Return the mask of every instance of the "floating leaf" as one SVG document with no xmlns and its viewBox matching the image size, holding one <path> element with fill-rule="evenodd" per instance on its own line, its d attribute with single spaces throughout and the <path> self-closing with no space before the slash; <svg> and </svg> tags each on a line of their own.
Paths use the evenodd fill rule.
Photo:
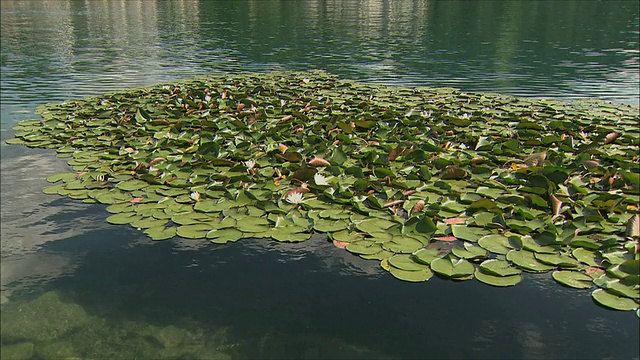
<svg viewBox="0 0 640 360">
<path fill-rule="evenodd" d="M 401 255 L 396 255 L 388 259 L 389 264 L 399 269 L 412 271 L 424 269 L 425 265 L 415 262 L 410 255 L 406 254 L 399 254 Z"/>
<path fill-rule="evenodd" d="M 419 270 L 414 271 L 410 271 L 399 269 L 392 266 L 389 271 L 394 277 L 400 280 L 411 282 L 421 282 L 429 280 L 433 276 L 433 272 L 430 269 L 426 268 Z"/>
<path fill-rule="evenodd" d="M 430 263 L 430 268 L 435 272 L 442 276 L 452 278 L 465 278 L 473 275 L 475 269 L 473 265 L 466 260 L 462 259 L 457 259 L 447 256 L 446 257 L 435 259 Z"/>
<path fill-rule="evenodd" d="M 221 244 L 229 242 L 234 242 L 246 237 L 242 232 L 236 229 L 227 228 L 225 229 L 217 229 L 211 230 L 206 233 L 206 238 L 211 239 L 212 242 Z"/>
<path fill-rule="evenodd" d="M 208 232 L 212 229 L 211 225 L 207 224 L 192 224 L 188 225 L 183 225 L 178 227 L 176 231 L 176 235 L 186 238 L 193 239 L 205 238 Z"/>
<path fill-rule="evenodd" d="M 591 277 L 588 276 L 583 273 L 575 271 L 554 271 L 551 276 L 558 282 L 562 284 L 573 288 L 584 289 L 591 288 L 593 285 Z"/>
<path fill-rule="evenodd" d="M 555 267 L 545 264 L 537 260 L 534 253 L 526 250 L 512 250 L 506 254 L 506 259 L 521 268 L 527 271 L 534 272 L 546 272 L 554 269 Z"/>
<path fill-rule="evenodd" d="M 131 212 L 127 212 L 125 213 L 120 213 L 112 215 L 108 217 L 107 217 L 106 221 L 111 224 L 128 224 L 140 218 L 140 217 L 135 214 L 137 213 Z"/>
<path fill-rule="evenodd" d="M 483 261 L 479 266 L 483 273 L 495 276 L 507 276 L 518 275 L 522 272 L 519 269 L 512 267 L 510 263 L 504 260 L 492 259 Z"/>
<path fill-rule="evenodd" d="M 535 258 L 541 262 L 550 265 L 567 268 L 575 268 L 580 266 L 580 263 L 576 260 L 570 257 L 560 254 L 546 254 L 536 253 Z"/>
<path fill-rule="evenodd" d="M 467 259 L 473 259 L 486 257 L 488 253 L 485 249 L 479 246 L 472 244 L 474 243 L 464 242 L 464 248 L 456 247 L 452 247 L 452 253 L 460 258 Z"/>
<path fill-rule="evenodd" d="M 326 160 L 322 158 L 315 157 L 309 161 L 309 164 L 316 167 L 324 167 L 332 165 Z"/>
<path fill-rule="evenodd" d="M 364 255 L 373 254 L 382 251 L 382 247 L 378 244 L 371 241 L 364 240 L 362 241 L 358 241 L 349 243 L 346 247 L 347 251 L 357 254 L 366 254 Z"/>
<path fill-rule="evenodd" d="M 478 242 L 479 239 L 483 237 L 491 234 L 491 232 L 482 228 L 466 226 L 467 225 L 452 225 L 451 228 L 452 233 L 456 238 L 473 242 Z"/>
<path fill-rule="evenodd" d="M 166 228 L 163 226 L 159 227 L 151 227 L 147 229 L 146 229 L 144 233 L 146 234 L 154 240 L 164 240 L 169 239 L 175 236 L 176 234 L 176 227 L 172 227 Z"/>
<path fill-rule="evenodd" d="M 333 240 L 332 242 L 334 246 L 340 249 L 345 249 L 348 243 L 349 242 L 344 242 L 336 240 Z"/>
<path fill-rule="evenodd" d="M 617 310 L 621 310 L 625 311 L 638 309 L 639 306 L 637 302 L 631 299 L 614 295 L 602 289 L 598 289 L 592 292 L 592 298 L 599 304 L 603 306 Z"/>
<path fill-rule="evenodd" d="M 500 287 L 512 286 L 518 283 L 522 280 L 522 276 L 520 275 L 500 276 L 496 276 L 492 274 L 484 272 L 481 268 L 477 267 L 474 273 L 474 277 L 478 280 L 489 285 Z"/>
<path fill-rule="evenodd" d="M 424 248 L 426 249 L 421 249 L 413 253 L 413 256 L 416 261 L 425 264 L 429 264 L 434 260 L 443 256 L 445 255 L 440 252 L 440 250 L 433 248 Z"/>
</svg>

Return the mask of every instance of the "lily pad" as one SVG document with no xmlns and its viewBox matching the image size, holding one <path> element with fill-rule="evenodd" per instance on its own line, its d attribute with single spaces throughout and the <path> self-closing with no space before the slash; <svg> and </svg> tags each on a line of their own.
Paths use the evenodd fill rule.
<svg viewBox="0 0 640 360">
<path fill-rule="evenodd" d="M 598 289 L 592 292 L 592 298 L 599 304 L 605 307 L 617 310 L 625 311 L 638 309 L 639 305 L 636 301 L 625 297 L 621 297 L 610 293 L 602 289 Z"/>
<path fill-rule="evenodd" d="M 580 289 L 585 289 L 590 288 L 594 285 L 591 278 L 583 273 L 575 271 L 554 271 L 551 276 L 558 282 L 569 287 Z"/>
<path fill-rule="evenodd" d="M 357 254 L 369 255 L 377 253 L 384 249 L 378 244 L 371 241 L 365 240 L 361 240 L 363 241 L 358 241 L 347 244 L 346 249 L 350 252 Z"/>
<path fill-rule="evenodd" d="M 484 236 L 478 240 L 478 245 L 487 250 L 494 253 L 499 254 L 505 254 L 514 249 L 510 242 L 508 237 L 502 235 L 496 234 Z"/>
<path fill-rule="evenodd" d="M 208 232 L 212 230 L 211 225 L 207 224 L 192 224 L 190 225 L 183 225 L 178 227 L 176 231 L 176 235 L 184 238 L 193 239 L 199 239 L 207 237 Z"/>
<path fill-rule="evenodd" d="M 390 257 L 388 260 L 389 264 L 399 269 L 412 271 L 424 269 L 425 265 L 415 262 L 410 255 L 404 254 L 401 254 Z"/>
<path fill-rule="evenodd" d="M 537 260 L 534 253 L 526 250 L 513 250 L 506 254 L 506 259 L 521 268 L 526 271 L 535 272 L 546 272 L 555 269 L 555 267 L 548 265 Z"/>
<path fill-rule="evenodd" d="M 226 228 L 228 229 L 217 229 L 211 230 L 206 233 L 206 237 L 215 243 L 219 243 L 220 244 L 230 242 L 234 242 L 247 237 L 240 231 L 236 229 L 232 229 Z"/>
<path fill-rule="evenodd" d="M 164 240 L 172 238 L 176 235 L 176 227 L 170 227 L 166 228 L 163 226 L 159 227 L 150 227 L 143 232 L 154 240 Z"/>
<path fill-rule="evenodd" d="M 487 256 L 487 251 L 482 247 L 469 242 L 465 242 L 463 246 L 465 248 L 455 247 L 452 248 L 452 253 L 458 257 L 469 260 L 470 259 L 482 258 Z"/>
<path fill-rule="evenodd" d="M 418 262 L 429 265 L 432 261 L 438 258 L 445 256 L 445 254 L 442 254 L 440 250 L 433 248 L 424 248 L 426 249 L 421 249 L 413 253 L 414 258 Z"/>
<path fill-rule="evenodd" d="M 520 282 L 522 279 L 521 275 L 500 276 L 496 276 L 485 272 L 479 267 L 474 271 L 474 277 L 478 280 L 489 285 L 500 287 L 513 286 Z"/>
<path fill-rule="evenodd" d="M 134 212 L 127 212 L 125 213 L 120 213 L 112 215 L 108 217 L 107 217 L 106 221 L 111 224 L 118 224 L 120 225 L 125 224 L 129 224 L 134 221 L 135 221 L 141 218 Z"/>
<path fill-rule="evenodd" d="M 471 263 L 464 259 L 457 259 L 447 256 L 447 257 L 436 259 L 430 262 L 430 266 L 432 270 L 442 276 L 450 278 L 465 278 L 473 275 L 475 268 Z"/>
<path fill-rule="evenodd" d="M 429 280 L 433 276 L 433 272 L 430 269 L 426 268 L 419 270 L 413 271 L 403 270 L 395 267 L 391 267 L 389 271 L 394 277 L 400 280 L 411 282 L 423 282 Z"/>
<path fill-rule="evenodd" d="M 489 275 L 505 277 L 508 276 L 519 275 L 522 270 L 512 267 L 509 262 L 503 260 L 493 259 L 483 261 L 479 266 L 483 273 Z"/>
<path fill-rule="evenodd" d="M 580 263 L 576 260 L 568 256 L 560 254 L 544 254 L 536 253 L 535 258 L 539 261 L 548 265 L 556 266 L 564 268 L 576 268 L 580 266 Z"/>
</svg>

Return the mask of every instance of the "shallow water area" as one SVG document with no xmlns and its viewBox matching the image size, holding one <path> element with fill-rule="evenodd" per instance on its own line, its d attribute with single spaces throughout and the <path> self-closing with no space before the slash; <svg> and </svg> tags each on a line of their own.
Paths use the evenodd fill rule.
<svg viewBox="0 0 640 360">
<path fill-rule="evenodd" d="M 20 120 L 33 118 L 36 105 L 216 72 L 324 69 L 347 79 L 407 86 L 446 86 L 532 97 L 597 98 L 638 105 L 638 2 L 597 3 L 593 2 L 463 2 L 319 1 L 297 2 L 273 1 L 226 2 L 210 1 L 1 1 L 1 118 L 2 358 L 453 358 L 638 358 L 638 318 L 633 312 L 614 312 L 594 305 L 589 290 L 565 289 L 553 281 L 550 274 L 526 274 L 523 283 L 511 288 L 493 288 L 475 281 L 455 282 L 436 278 L 416 285 L 395 280 L 374 261 L 367 261 L 336 248 L 320 235 L 298 245 L 250 239 L 224 245 L 178 238 L 156 243 L 132 227 L 108 225 L 106 207 L 41 193 L 48 175 L 67 170 L 66 159 L 56 158 L 54 151 L 4 144 L 13 134 L 11 127 Z"/>
</svg>

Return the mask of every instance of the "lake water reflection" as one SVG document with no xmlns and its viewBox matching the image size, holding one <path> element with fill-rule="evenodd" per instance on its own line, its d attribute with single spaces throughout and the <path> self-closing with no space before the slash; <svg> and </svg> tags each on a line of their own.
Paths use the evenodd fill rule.
<svg viewBox="0 0 640 360">
<path fill-rule="evenodd" d="M 369 82 L 414 86 L 445 86 L 534 97 L 597 98 L 639 105 L 638 1 L 470 1 L 312 0 L 306 1 L 90 0 L 1 0 L 0 5 L 1 134 L 2 358 L 14 354 L 36 358 L 215 358 L 561 358 L 638 358 L 638 319 L 633 313 L 604 310 L 593 303 L 588 292 L 559 287 L 547 274 L 529 275 L 516 287 L 498 290 L 475 281 L 456 283 L 435 278 L 424 284 L 409 284 L 392 279 L 375 261 L 366 261 L 337 249 L 320 236 L 298 245 L 250 239 L 222 246 L 200 241 L 177 239 L 156 243 L 131 227 L 107 225 L 105 207 L 42 194 L 46 176 L 69 168 L 51 151 L 4 145 L 17 121 L 37 117 L 32 113 L 39 104 L 216 72 L 323 69 L 343 77 Z M 64 322 L 51 313 L 69 315 Z"/>
</svg>

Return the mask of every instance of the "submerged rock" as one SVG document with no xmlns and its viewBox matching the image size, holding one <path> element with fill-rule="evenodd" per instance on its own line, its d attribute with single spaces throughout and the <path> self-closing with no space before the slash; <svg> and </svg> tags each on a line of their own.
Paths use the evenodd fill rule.
<svg viewBox="0 0 640 360">
<path fill-rule="evenodd" d="M 69 332 L 82 326 L 88 319 L 87 313 L 80 305 L 63 302 L 57 292 L 52 291 L 46 293 L 35 299 L 23 303 L 17 302 L 12 302 L 4 306 L 2 310 L 2 325 L 0 334 L 4 341 L 21 340 L 40 341 L 50 341 L 56 339 Z"/>
<path fill-rule="evenodd" d="M 71 360 L 82 359 L 76 353 L 72 343 L 66 342 L 55 342 L 46 344 L 37 348 L 37 353 L 38 357 L 43 359 L 60 360 Z"/>
<path fill-rule="evenodd" d="M 174 348 L 178 346 L 182 343 L 186 336 L 186 331 L 178 328 L 172 325 L 161 328 L 154 336 L 165 348 Z"/>
<path fill-rule="evenodd" d="M 6 345 L 2 345 L 0 353 L 0 357 L 3 359 L 17 360 L 24 359 L 32 359 L 34 352 L 34 344 L 29 342 L 23 342 L 18 344 Z"/>
</svg>

